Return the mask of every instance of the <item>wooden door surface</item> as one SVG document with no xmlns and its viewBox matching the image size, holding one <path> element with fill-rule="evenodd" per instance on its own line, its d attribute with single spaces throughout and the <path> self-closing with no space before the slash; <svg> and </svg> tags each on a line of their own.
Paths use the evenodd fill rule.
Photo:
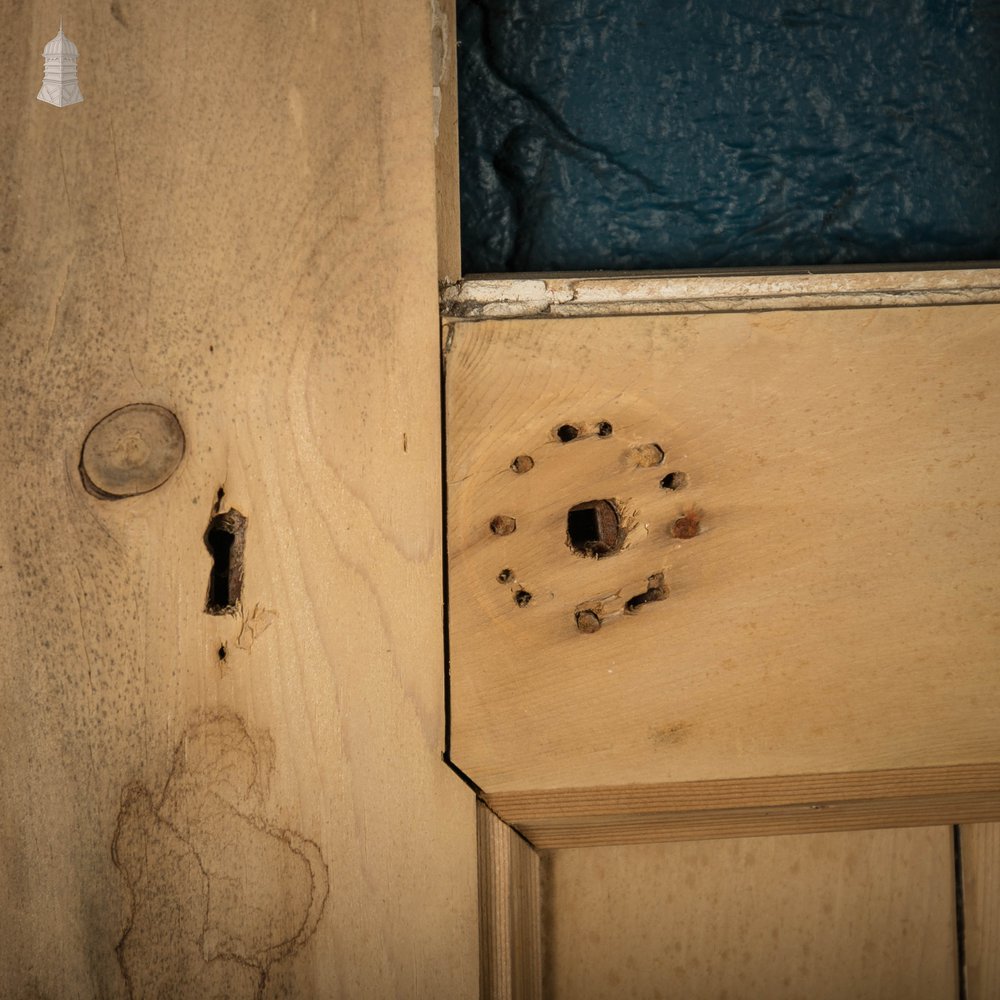
<svg viewBox="0 0 1000 1000">
<path fill-rule="evenodd" d="M 989 997 L 995 994 L 996 896 L 993 851 L 998 807 L 993 558 L 982 558 L 996 546 L 997 415 L 992 390 L 999 315 L 991 301 L 879 303 L 820 301 L 823 281 L 801 276 L 790 303 L 746 296 L 726 310 L 693 301 L 630 313 L 638 298 L 552 319 L 529 280 L 468 282 L 452 299 L 475 310 L 449 314 L 445 340 L 449 516 L 452 759 L 475 780 L 489 809 L 485 892 L 491 907 L 488 996 L 607 997 Z M 661 278 L 665 298 L 687 278 Z"/>
<path fill-rule="evenodd" d="M 451 609 L 452 757 L 483 790 L 490 805 L 540 847 L 584 844 L 641 839 L 997 818 L 1000 784 L 998 634 L 994 568 L 1000 556 L 1000 402 L 994 379 L 1000 306 L 981 304 L 460 322 L 451 329 L 446 357 Z"/>
<path fill-rule="evenodd" d="M 933 786 L 934 826 L 664 844 L 661 798 L 653 843 L 607 843 L 607 813 L 589 846 L 565 847 L 566 822 L 545 850 L 543 823 L 523 839 L 445 766 L 440 355 L 436 278 L 457 278 L 452 11 L 413 2 L 374 5 L 114 3 L 66 10 L 48 0 L 8 1 L 0 18 L 0 332 L 3 346 L 4 462 L 0 579 L 4 633 L 0 663 L 0 998 L 283 997 L 761 996 L 990 997 L 998 994 L 996 826 L 950 827 L 958 819 L 987 818 L 996 805 L 985 656 L 955 664 L 962 702 L 941 701 L 956 723 L 949 731 L 931 711 L 942 687 L 915 685 L 927 732 L 920 765 L 960 768 L 959 810 L 948 810 L 948 772 Z M 588 289 L 555 280 L 514 300 L 447 287 L 446 353 L 455 355 L 454 315 L 532 310 L 540 293 L 550 316 L 573 311 Z M 988 607 L 990 534 L 969 538 L 975 503 L 964 491 L 929 550 L 951 567 L 961 554 Z M 78 51 L 82 103 L 60 108 L 36 100 L 46 45 L 61 18 Z M 512 822 L 538 791 L 491 751 L 478 758 L 485 797 Z M 693 765 L 706 728 L 641 728 L 645 753 L 689 755 L 673 777 L 711 778 Z M 992 404 L 988 349 L 956 361 L 973 393 L 957 405 L 966 416 Z M 500 563 L 485 591 L 510 598 L 503 620 L 544 604 Z M 951 296 L 978 310 L 996 298 L 994 279 L 980 275 L 974 293 L 922 278 L 926 306 Z M 765 832 L 766 786 L 750 819 L 686 826 L 683 836 Z M 559 750 L 579 749 L 590 763 L 565 773 L 607 782 L 587 735 L 560 723 Z M 669 599 L 640 602 L 609 625 L 644 625 L 684 600 L 674 580 Z M 453 717 L 454 757 L 495 724 Z M 931 822 L 917 774 L 902 795 L 907 822 Z M 479 699 L 491 689 L 463 670 L 460 640 L 452 693 Z M 615 442 L 587 406 L 544 429 L 593 418 L 593 433 L 573 445 Z M 840 773 L 879 756 L 873 740 L 842 747 Z M 956 478 L 975 492 L 978 456 L 956 450 Z M 454 430 L 454 440 L 489 441 L 489 413 Z M 618 297 L 617 309 L 649 310 L 640 282 Z M 552 683 L 558 716 L 572 715 L 573 684 Z M 928 437 L 934 456 L 972 442 L 960 423 L 949 445 Z M 862 275 L 870 307 L 899 297 Z M 576 628 L 577 601 L 570 609 L 573 643 L 608 639 Z M 636 762 L 634 734 L 606 751 Z M 524 351 L 556 359 L 561 336 Z M 536 689 L 499 674 L 504 697 Z M 548 406 L 573 401 L 554 375 Z M 906 770 L 898 739 L 883 770 Z M 636 467 L 659 472 L 655 452 L 638 452 Z M 625 600 L 657 589 L 648 573 Z M 485 356 L 469 329 L 469 367 Z M 646 781 L 656 766 L 645 759 L 631 782 Z M 541 724 L 516 718 L 519 739 Z M 524 630 L 525 663 L 540 654 Z M 450 602 L 480 598 L 456 585 Z M 966 636 L 950 618 L 941 635 Z"/>
<path fill-rule="evenodd" d="M 426 4 L 115 3 L 63 5 L 33 0 L 0 6 L 0 316 L 3 352 L 2 698 L 0 702 L 0 996 L 14 998 L 473 997 L 477 986 L 474 794 L 441 762 L 444 735 L 439 431 L 431 20 Z M 63 108 L 38 101 L 43 46 L 58 33 L 60 22 L 77 49 L 82 102 Z"/>
</svg>

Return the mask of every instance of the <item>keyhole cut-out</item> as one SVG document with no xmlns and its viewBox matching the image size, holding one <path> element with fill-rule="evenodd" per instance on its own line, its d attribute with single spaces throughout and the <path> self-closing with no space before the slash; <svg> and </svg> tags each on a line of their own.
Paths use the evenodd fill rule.
<svg viewBox="0 0 1000 1000">
<path fill-rule="evenodd" d="M 577 504 L 567 512 L 567 543 L 577 554 L 599 558 L 618 552 L 624 540 L 625 533 L 622 529 L 621 522 L 617 508 L 612 501 L 605 499 L 596 499 Z"/>
<path fill-rule="evenodd" d="M 231 509 L 212 517 L 204 536 L 204 542 L 213 559 L 205 610 L 209 614 L 221 615 L 235 613 L 240 600 L 243 580 L 245 535 L 247 519 L 237 510 Z"/>
</svg>

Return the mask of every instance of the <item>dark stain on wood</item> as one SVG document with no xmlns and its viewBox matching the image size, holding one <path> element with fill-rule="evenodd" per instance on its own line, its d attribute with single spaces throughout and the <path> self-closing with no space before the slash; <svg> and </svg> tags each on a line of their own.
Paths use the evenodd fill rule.
<svg viewBox="0 0 1000 1000">
<path fill-rule="evenodd" d="M 115 952 L 131 998 L 167 996 L 181 1000 L 218 996 L 262 999 L 272 964 L 293 956 L 317 929 L 329 894 L 329 871 L 316 842 L 271 823 L 263 813 L 274 756 L 274 745 L 268 733 L 252 734 L 239 716 L 222 712 L 193 723 L 177 745 L 168 779 L 158 794 L 137 783 L 125 787 L 112 846 L 112 858 L 123 877 L 129 898 L 129 919 Z"/>
</svg>

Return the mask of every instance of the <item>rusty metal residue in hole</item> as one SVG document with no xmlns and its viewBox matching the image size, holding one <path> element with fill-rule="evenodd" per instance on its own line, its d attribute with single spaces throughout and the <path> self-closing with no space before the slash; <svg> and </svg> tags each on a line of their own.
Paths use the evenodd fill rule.
<svg viewBox="0 0 1000 1000">
<path fill-rule="evenodd" d="M 647 589 L 626 601 L 624 608 L 625 614 L 635 614 L 643 605 L 664 600 L 668 596 L 669 590 L 665 582 L 664 574 L 660 572 L 650 576 L 647 581 Z"/>
<path fill-rule="evenodd" d="M 575 553 L 590 557 L 601 558 L 617 552 L 623 543 L 625 535 L 618 509 L 613 501 L 606 499 L 595 499 L 576 504 L 567 512 L 567 544 Z"/>
<path fill-rule="evenodd" d="M 681 516 L 674 521 L 670 529 L 670 534 L 674 537 L 680 539 L 692 539 L 700 533 L 703 512 L 692 505 L 684 511 Z"/>
</svg>

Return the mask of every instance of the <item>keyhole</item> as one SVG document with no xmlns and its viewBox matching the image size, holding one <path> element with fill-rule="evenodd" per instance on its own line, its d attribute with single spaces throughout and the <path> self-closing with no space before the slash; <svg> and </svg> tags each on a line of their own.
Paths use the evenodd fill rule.
<svg viewBox="0 0 1000 1000">
<path fill-rule="evenodd" d="M 232 509 L 213 516 L 205 533 L 204 542 L 213 560 L 205 609 L 206 613 L 219 615 L 233 613 L 240 602 L 243 578 L 245 533 L 247 519 L 237 510 Z"/>
</svg>

